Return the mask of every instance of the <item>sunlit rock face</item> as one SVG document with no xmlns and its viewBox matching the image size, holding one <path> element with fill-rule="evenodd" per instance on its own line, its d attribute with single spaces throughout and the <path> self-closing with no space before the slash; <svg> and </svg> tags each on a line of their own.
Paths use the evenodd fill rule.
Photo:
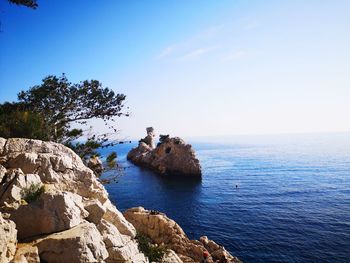
<svg viewBox="0 0 350 263">
<path fill-rule="evenodd" d="M 139 251 L 135 229 L 109 200 L 108 194 L 91 169 L 87 168 L 79 157 L 71 150 L 60 144 L 26 139 L 0 139 L 0 262 L 58 262 L 62 263 L 87 262 L 148 262 L 144 255 Z M 24 196 L 24 190 L 28 191 L 33 186 L 38 186 L 43 192 L 30 198 Z"/>
<path fill-rule="evenodd" d="M 10 262 L 13 258 L 15 254 L 16 250 L 17 240 L 17 231 L 15 227 L 15 223 L 10 220 L 5 219 L 2 214 L 1 212 L 0 214 L 0 262 Z"/>
<path fill-rule="evenodd" d="M 176 252 L 176 253 L 183 262 L 200 262 L 203 258 L 204 252 L 208 253 L 209 255 L 206 262 L 228 262 L 237 263 L 241 262 L 240 260 L 230 254 L 224 247 L 220 246 L 213 241 L 204 236 L 199 239 L 201 240 L 190 240 L 180 226 L 173 220 L 169 218 L 164 214 L 159 212 L 147 210 L 142 207 L 130 208 L 123 213 L 126 219 L 132 223 L 138 232 L 150 237 L 156 244 L 163 244 L 169 248 Z"/>
<path fill-rule="evenodd" d="M 190 144 L 186 144 L 184 140 L 178 137 L 171 138 L 167 136 L 161 136 L 161 142 L 154 149 L 145 139 L 140 140 L 138 147 L 134 148 L 128 153 L 127 158 L 132 162 L 137 165 L 149 168 L 161 174 L 168 174 L 192 176 L 201 176 L 201 167 L 198 159 L 196 158 L 195 153 Z"/>
</svg>

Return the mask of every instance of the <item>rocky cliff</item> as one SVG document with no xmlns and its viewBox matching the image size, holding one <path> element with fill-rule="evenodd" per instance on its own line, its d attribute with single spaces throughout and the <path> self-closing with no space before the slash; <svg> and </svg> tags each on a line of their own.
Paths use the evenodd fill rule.
<svg viewBox="0 0 350 263">
<path fill-rule="evenodd" d="M 241 262 L 239 259 L 231 255 L 224 247 L 220 246 L 213 241 L 204 236 L 197 240 L 190 240 L 180 226 L 174 221 L 170 219 L 164 214 L 159 212 L 146 210 L 140 206 L 136 208 L 131 208 L 124 212 L 126 219 L 133 224 L 138 232 L 146 235 L 152 239 L 157 244 L 162 244 L 176 252 L 176 253 L 183 262 L 188 263 L 200 262 L 203 258 L 204 252 L 210 252 L 206 262 L 228 262 L 237 263 Z"/>
<path fill-rule="evenodd" d="M 0 139 L 0 263 L 15 262 L 31 263 L 42 262 L 54 263 L 97 262 L 148 262 L 147 258 L 139 250 L 136 231 L 144 233 L 156 243 L 160 242 L 166 244 L 168 252 L 163 259 L 167 263 L 199 262 L 203 251 L 208 251 L 215 262 L 238 262 L 222 248 L 204 238 L 199 241 L 189 241 L 180 227 L 173 221 L 162 215 L 153 217 L 152 213 L 141 208 L 129 210 L 125 213 L 127 220 L 123 215 L 109 200 L 107 192 L 90 169 L 85 166 L 80 158 L 71 150 L 59 144 L 27 139 Z"/>
<path fill-rule="evenodd" d="M 195 153 L 190 144 L 186 144 L 185 141 L 178 137 L 170 138 L 166 137 L 154 148 L 153 148 L 143 140 L 140 141 L 138 147 L 134 148 L 128 153 L 127 158 L 132 162 L 137 165 L 149 168 L 161 174 L 170 174 L 196 176 L 201 176 L 201 167 L 198 159 L 196 158 Z"/>
<path fill-rule="evenodd" d="M 135 239 L 136 230 L 124 217 L 109 200 L 107 192 L 97 179 L 92 171 L 84 165 L 81 159 L 71 150 L 59 144 L 26 139 L 0 139 L 0 262 L 57 262 L 61 263 L 88 262 L 149 262 L 139 250 Z"/>
</svg>

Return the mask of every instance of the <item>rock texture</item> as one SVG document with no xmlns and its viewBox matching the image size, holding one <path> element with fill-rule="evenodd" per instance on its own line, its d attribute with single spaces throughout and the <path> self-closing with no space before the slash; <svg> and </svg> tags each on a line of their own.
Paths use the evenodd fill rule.
<svg viewBox="0 0 350 263">
<path fill-rule="evenodd" d="M 88 168 L 89 168 L 93 171 L 94 171 L 97 176 L 100 176 L 102 173 L 104 169 L 103 164 L 99 157 L 97 156 L 93 156 L 88 160 L 87 164 Z"/>
<path fill-rule="evenodd" d="M 38 248 L 41 260 L 48 262 L 57 263 L 91 262 L 102 262 L 109 256 L 101 235 L 96 227 L 93 223 L 85 222 L 71 229 L 61 232 L 52 234 L 42 239 L 37 240 L 35 244 Z"/>
<path fill-rule="evenodd" d="M 183 262 L 200 262 L 203 258 L 204 251 L 208 251 L 210 255 L 207 262 L 232 262 L 236 263 L 240 262 L 237 258 L 233 256 L 221 246 L 217 245 L 215 242 L 210 240 L 206 237 L 201 237 L 199 241 L 189 239 L 179 225 L 174 221 L 170 219 L 164 214 L 158 212 L 146 210 L 140 206 L 136 208 L 131 208 L 124 212 L 125 218 L 133 224 L 137 231 L 149 237 L 154 242 L 157 244 L 162 244 L 176 252 Z"/>
<path fill-rule="evenodd" d="M 0 258 L 0 262 L 67 262 L 71 263 L 80 262 L 148 262 L 144 255 L 139 251 L 136 237 L 136 230 L 124 217 L 109 200 L 107 192 L 91 170 L 84 165 L 82 161 L 74 152 L 60 144 L 26 139 L 6 139 L 0 138 Z M 44 186 L 45 192 L 25 202 L 23 192 L 34 185 Z M 6 220 L 1 216 L 6 214 Z"/>
<path fill-rule="evenodd" d="M 11 262 L 12 263 L 40 263 L 39 253 L 38 252 L 38 248 L 35 246 L 30 245 L 32 244 L 19 244 L 14 258 Z"/>
<path fill-rule="evenodd" d="M 0 212 L 0 262 L 9 262 L 14 256 L 16 251 L 17 237 L 16 239 L 17 234 L 17 230 L 16 230 L 14 222 L 4 219 L 2 214 Z"/>
<path fill-rule="evenodd" d="M 201 167 L 198 159 L 196 158 L 195 153 L 190 144 L 186 144 L 181 138 L 177 137 L 171 138 L 162 136 L 160 142 L 155 149 L 144 139 L 140 141 L 138 147 L 134 148 L 128 153 L 127 158 L 132 162 L 137 165 L 149 168 L 161 174 L 168 174 L 201 176 Z"/>
</svg>

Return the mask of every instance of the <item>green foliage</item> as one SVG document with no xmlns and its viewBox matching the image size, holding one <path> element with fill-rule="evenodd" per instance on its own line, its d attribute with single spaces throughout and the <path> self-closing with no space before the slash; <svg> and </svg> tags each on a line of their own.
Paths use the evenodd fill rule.
<svg viewBox="0 0 350 263">
<path fill-rule="evenodd" d="M 162 262 L 162 260 L 167 250 L 164 246 L 157 246 L 152 244 L 150 239 L 144 235 L 138 233 L 136 237 L 138 240 L 138 246 L 141 252 L 148 258 L 150 262 Z"/>
<path fill-rule="evenodd" d="M 38 7 L 38 3 L 37 5 L 36 0 L 8 0 L 10 3 L 18 5 L 22 5 L 30 8 L 35 9 Z"/>
<path fill-rule="evenodd" d="M 110 169 L 114 168 L 116 166 L 116 162 L 117 154 L 116 152 L 113 152 L 109 154 L 106 159 L 107 164 Z"/>
<path fill-rule="evenodd" d="M 41 194 L 45 192 L 45 187 L 39 183 L 40 184 L 32 184 L 28 187 L 21 190 L 21 198 L 25 200 L 28 204 L 29 203 L 36 201 L 39 198 Z"/>
<path fill-rule="evenodd" d="M 29 138 L 47 140 L 48 138 L 47 128 L 45 122 L 40 114 L 28 111 L 22 110 L 21 107 L 15 104 L 7 103 L 0 105 L 0 137 L 11 138 L 9 137 Z"/>
<path fill-rule="evenodd" d="M 101 147 L 107 147 L 115 144 L 115 139 L 110 135 L 118 133 L 113 124 L 117 117 L 129 115 L 122 112 L 126 96 L 122 94 L 117 94 L 108 88 L 103 87 L 99 81 L 95 80 L 86 80 L 76 84 L 70 83 L 63 73 L 60 77 L 53 76 L 49 76 L 43 79 L 42 83 L 31 88 L 27 91 L 21 91 L 18 95 L 18 103 L 5 103 L 0 105 L 0 136 L 7 137 L 23 137 L 54 141 L 65 145 L 73 149 L 78 155 L 84 159 L 97 154 L 96 150 Z M 88 127 L 88 122 L 94 119 L 98 119 L 102 120 L 110 132 L 99 134 L 92 132 L 92 126 Z M 78 142 L 80 138 L 84 138 L 84 143 Z"/>
<path fill-rule="evenodd" d="M 18 95 L 19 102 L 25 105 L 29 110 L 39 113 L 44 113 L 45 120 L 50 128 L 50 140 L 63 143 L 67 143 L 72 141 L 72 134 L 71 125 L 74 124 L 86 125 L 88 120 L 95 119 L 102 119 L 108 127 L 114 132 L 118 131 L 108 121 L 115 121 L 115 117 L 128 115 L 121 112 L 123 107 L 123 103 L 126 97 L 124 94 L 116 94 L 111 90 L 107 88 L 103 88 L 101 83 L 97 80 L 85 81 L 75 84 L 70 83 L 64 74 L 59 77 L 53 76 L 49 76 L 42 80 L 42 84 L 33 87 L 26 91 L 21 91 Z M 106 140 L 106 136 L 99 137 L 100 141 Z M 73 139 L 82 134 L 77 131 Z"/>
</svg>

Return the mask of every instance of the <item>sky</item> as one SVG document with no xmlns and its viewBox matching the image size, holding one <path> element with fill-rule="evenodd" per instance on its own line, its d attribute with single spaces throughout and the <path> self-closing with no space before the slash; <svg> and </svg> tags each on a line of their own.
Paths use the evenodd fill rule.
<svg viewBox="0 0 350 263">
<path fill-rule="evenodd" d="M 126 106 L 130 107 L 131 117 L 118 119 L 119 134 L 125 138 L 139 138 L 144 136 L 146 127 L 153 126 L 158 134 L 168 134 L 179 136 L 210 136 L 244 134 L 270 134 L 350 131 L 350 1 L 332 0 L 261 1 L 207 0 L 136 0 L 74 1 L 62 0 L 38 1 L 39 6 L 37 10 L 11 5 L 5 0 L 0 0 L 0 102 L 16 100 L 18 92 L 40 83 L 45 76 L 65 73 L 70 81 L 77 82 L 87 79 L 96 79 L 118 93 L 124 93 L 127 97 Z M 94 122 L 97 129 L 104 129 L 100 122 Z"/>
</svg>

